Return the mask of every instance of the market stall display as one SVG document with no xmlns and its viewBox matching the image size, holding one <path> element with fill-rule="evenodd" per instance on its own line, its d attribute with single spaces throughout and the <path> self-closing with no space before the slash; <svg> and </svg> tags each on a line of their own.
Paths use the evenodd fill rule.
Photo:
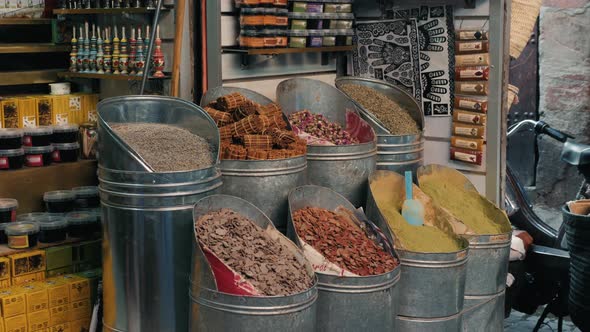
<svg viewBox="0 0 590 332">
<path fill-rule="evenodd" d="M 23 131 L 19 129 L 13 128 L 0 128 L 0 150 L 12 149 L 16 149 L 21 148 L 23 139 Z"/>
<path fill-rule="evenodd" d="M 68 223 L 67 219 L 61 216 L 42 215 L 32 220 L 38 223 L 40 228 L 39 237 L 39 242 L 44 243 L 55 243 L 60 242 L 66 240 L 68 232 Z"/>
<path fill-rule="evenodd" d="M 213 195 L 199 200 L 195 205 L 193 215 L 195 226 L 193 242 L 193 271 L 190 279 L 192 283 L 190 293 L 192 310 L 190 331 L 217 330 L 226 329 L 233 330 L 238 329 L 250 331 L 265 330 L 279 331 L 284 330 L 313 331 L 316 326 L 316 304 L 317 294 L 316 281 L 311 266 L 296 246 L 276 230 L 271 222 L 263 212 L 250 203 L 237 197 L 222 195 Z M 242 227 L 211 227 L 205 225 L 211 222 L 219 223 L 219 217 L 227 218 L 220 223 L 225 226 L 240 224 L 250 230 L 244 234 Z M 268 295 L 262 294 L 251 284 L 254 278 L 263 282 L 256 284 L 269 291 Z M 237 246 L 232 247 L 224 246 L 220 239 L 226 239 Z M 279 262 L 279 255 L 289 259 Z M 224 253 L 232 253 L 233 257 L 224 257 Z M 300 271 L 292 271 L 293 267 L 298 266 Z M 277 280 L 281 280 L 282 287 L 276 284 Z M 297 288 L 292 288 L 292 284 L 298 284 Z M 259 247 L 266 242 L 266 248 Z M 286 272 L 291 270 L 291 275 L 287 276 Z M 239 267 L 234 270 L 229 267 Z"/>
<path fill-rule="evenodd" d="M 330 188 L 344 196 L 355 206 L 363 206 L 366 201 L 366 189 L 368 176 L 375 170 L 377 149 L 374 130 L 358 115 L 358 108 L 342 92 L 330 85 L 316 80 L 299 78 L 282 81 L 277 87 L 277 100 L 284 112 L 290 116 L 303 110 L 307 110 L 313 114 L 323 116 L 327 121 L 337 124 L 354 138 L 358 139 L 358 144 L 338 145 L 333 146 L 327 145 L 307 144 L 308 175 L 309 183 Z"/>
</svg>

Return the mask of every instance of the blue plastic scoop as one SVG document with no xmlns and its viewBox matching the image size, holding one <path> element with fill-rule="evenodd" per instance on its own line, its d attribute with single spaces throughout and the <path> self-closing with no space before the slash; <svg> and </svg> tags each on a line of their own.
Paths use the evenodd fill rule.
<svg viewBox="0 0 590 332">
<path fill-rule="evenodd" d="M 403 204 L 402 209 L 402 215 L 405 220 L 411 225 L 416 226 L 422 226 L 424 221 L 425 211 L 423 206 L 421 202 L 417 200 L 413 199 L 413 190 L 412 171 L 405 171 L 405 185 L 406 199 Z"/>
</svg>

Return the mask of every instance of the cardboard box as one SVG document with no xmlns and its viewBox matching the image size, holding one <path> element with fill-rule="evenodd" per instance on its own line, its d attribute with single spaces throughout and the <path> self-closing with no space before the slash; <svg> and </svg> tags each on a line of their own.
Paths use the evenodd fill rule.
<svg viewBox="0 0 590 332">
<path fill-rule="evenodd" d="M 6 288 L 8 288 L 12 285 L 11 283 L 11 279 L 6 279 L 4 280 L 0 280 L 0 290 L 2 290 Z"/>
<path fill-rule="evenodd" d="M 72 95 L 66 95 L 61 97 L 60 103 L 62 103 L 64 108 L 67 109 L 68 113 L 69 122 L 71 123 L 80 124 L 86 122 L 87 118 L 87 113 L 84 112 L 83 101 L 83 96 L 78 94 Z"/>
<path fill-rule="evenodd" d="M 73 248 L 73 263 L 76 264 L 87 263 L 96 264 L 100 265 L 102 261 L 102 240 L 94 240 L 92 241 L 81 242 L 78 246 Z"/>
<path fill-rule="evenodd" d="M 86 117 L 86 122 L 98 122 L 97 107 L 97 105 L 99 101 L 99 95 L 97 94 L 89 94 L 84 97 L 84 101 Z"/>
<path fill-rule="evenodd" d="M 19 126 L 20 117 L 19 106 L 19 102 L 17 98 L 7 98 L 0 103 L 1 111 L 0 115 L 3 117 L 0 120 L 3 128 L 18 128 Z"/>
<path fill-rule="evenodd" d="M 58 306 L 66 305 L 70 302 L 69 291 L 69 285 L 63 281 L 55 279 L 56 278 L 52 278 L 45 281 L 44 283 L 47 289 L 49 302 L 49 306 L 50 308 Z"/>
<path fill-rule="evenodd" d="M 47 289 L 44 283 L 37 282 L 21 286 L 24 292 L 26 301 L 26 308 L 28 314 L 33 313 L 39 311 L 47 310 L 49 307 L 49 301 Z"/>
<path fill-rule="evenodd" d="M 90 296 L 91 304 L 97 303 L 96 302 L 98 294 L 98 287 L 99 281 L 102 277 L 102 269 L 98 268 L 98 269 L 89 270 L 84 272 L 78 273 L 77 274 L 77 275 L 82 277 L 88 279 L 90 284 Z"/>
<path fill-rule="evenodd" d="M 72 332 L 87 332 L 89 331 L 90 323 L 90 318 L 84 318 L 86 319 L 82 319 L 70 322 L 70 328 Z"/>
<path fill-rule="evenodd" d="M 11 268 L 10 259 L 6 257 L 0 257 L 0 280 L 3 280 L 10 279 L 11 275 Z"/>
<path fill-rule="evenodd" d="M 25 295 L 22 289 L 18 287 L 12 287 L 7 289 L 0 292 L 0 302 L 2 317 L 6 318 L 26 314 L 26 302 Z"/>
<path fill-rule="evenodd" d="M 60 324 L 68 323 L 69 321 L 68 312 L 69 304 L 53 307 L 49 309 L 50 317 L 50 326 L 54 326 Z"/>
<path fill-rule="evenodd" d="M 0 317 L 0 332 L 5 332 L 5 327 L 3 318 Z"/>
<path fill-rule="evenodd" d="M 54 111 L 53 96 L 35 96 L 36 108 L 36 112 L 38 124 L 40 126 L 46 126 L 53 125 L 54 117 Z"/>
<path fill-rule="evenodd" d="M 49 270 L 46 272 L 46 276 L 47 278 L 51 278 L 64 275 L 73 273 L 74 271 L 73 266 L 68 266 L 66 267 L 57 269 Z"/>
<path fill-rule="evenodd" d="M 68 267 L 72 265 L 72 256 L 73 254 L 72 245 L 61 245 L 63 246 L 52 247 L 45 249 L 46 257 L 46 270 L 53 270 L 61 268 Z"/>
<path fill-rule="evenodd" d="M 90 284 L 88 279 L 81 277 L 77 275 L 65 275 L 63 276 L 56 277 L 57 280 L 60 280 L 68 284 L 69 291 L 70 297 L 70 303 L 90 298 Z"/>
<path fill-rule="evenodd" d="M 36 99 L 31 97 L 22 97 L 18 98 L 19 106 L 19 127 L 22 128 L 36 127 L 38 124 Z"/>
<path fill-rule="evenodd" d="M 67 95 L 65 96 L 51 96 L 52 100 L 53 109 L 52 116 L 51 120 L 53 125 L 63 125 L 71 123 L 69 115 L 70 115 L 69 105 L 69 101 Z"/>
<path fill-rule="evenodd" d="M 12 278 L 37 272 L 44 272 L 46 269 L 46 264 L 45 251 L 41 250 L 33 250 L 31 251 L 25 252 L 8 256 L 11 262 Z"/>
<path fill-rule="evenodd" d="M 50 332 L 69 332 L 73 331 L 70 328 L 70 324 L 69 322 L 67 323 L 59 324 L 52 326 L 47 330 Z"/>
<path fill-rule="evenodd" d="M 89 318 L 91 315 L 91 304 L 89 298 L 84 300 L 77 301 L 69 303 L 68 314 L 68 321 L 73 321 L 81 319 Z"/>
<path fill-rule="evenodd" d="M 41 271 L 43 272 L 38 272 L 25 275 L 22 275 L 18 277 L 12 278 L 12 284 L 13 286 L 22 285 L 34 282 L 39 282 L 45 280 L 45 272 Z"/>
<path fill-rule="evenodd" d="M 8 318 L 4 318 L 4 323 L 5 331 L 8 332 L 24 332 L 28 331 L 27 316 L 28 315 L 23 314 L 21 315 L 15 316 Z"/>
<path fill-rule="evenodd" d="M 37 331 L 47 329 L 50 325 L 50 315 L 49 310 L 41 310 L 43 311 L 38 311 L 34 313 L 27 314 L 27 318 L 29 329 L 29 331 Z"/>
</svg>

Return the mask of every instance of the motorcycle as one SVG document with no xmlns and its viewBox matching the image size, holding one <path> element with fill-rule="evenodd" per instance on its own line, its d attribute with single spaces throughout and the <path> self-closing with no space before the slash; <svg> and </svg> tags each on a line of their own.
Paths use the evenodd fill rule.
<svg viewBox="0 0 590 332">
<path fill-rule="evenodd" d="M 508 317 L 511 309 L 528 314 L 534 314 L 540 306 L 546 305 L 533 331 L 538 331 L 549 313 L 558 317 L 558 331 L 562 331 L 563 318 L 569 314 L 568 310 L 569 278 L 570 259 L 565 238 L 565 224 L 556 230 L 543 221 L 535 212 L 524 188 L 513 171 L 508 161 L 507 170 L 505 205 L 510 221 L 515 228 L 528 232 L 533 237 L 534 241 L 524 261 L 511 262 L 509 266 L 509 272 L 515 276 L 515 283 L 507 290 L 506 317 Z M 542 121 L 525 120 L 510 127 L 507 136 L 510 137 L 524 127 L 529 126 L 533 128 L 535 135 L 546 135 L 564 144 L 561 155 L 561 160 L 570 165 L 576 166 L 585 178 L 575 199 L 590 198 L 590 146 L 569 141 L 573 136 L 552 128 Z"/>
</svg>

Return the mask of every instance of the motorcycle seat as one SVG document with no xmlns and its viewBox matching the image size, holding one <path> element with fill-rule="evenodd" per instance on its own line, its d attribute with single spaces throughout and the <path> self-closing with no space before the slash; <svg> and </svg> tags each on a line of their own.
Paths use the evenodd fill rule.
<svg viewBox="0 0 590 332">
<path fill-rule="evenodd" d="M 571 165 L 576 166 L 581 166 L 590 165 L 590 146 L 588 145 L 572 142 L 567 141 L 565 144 L 562 151 L 561 159 L 565 162 Z"/>
</svg>

